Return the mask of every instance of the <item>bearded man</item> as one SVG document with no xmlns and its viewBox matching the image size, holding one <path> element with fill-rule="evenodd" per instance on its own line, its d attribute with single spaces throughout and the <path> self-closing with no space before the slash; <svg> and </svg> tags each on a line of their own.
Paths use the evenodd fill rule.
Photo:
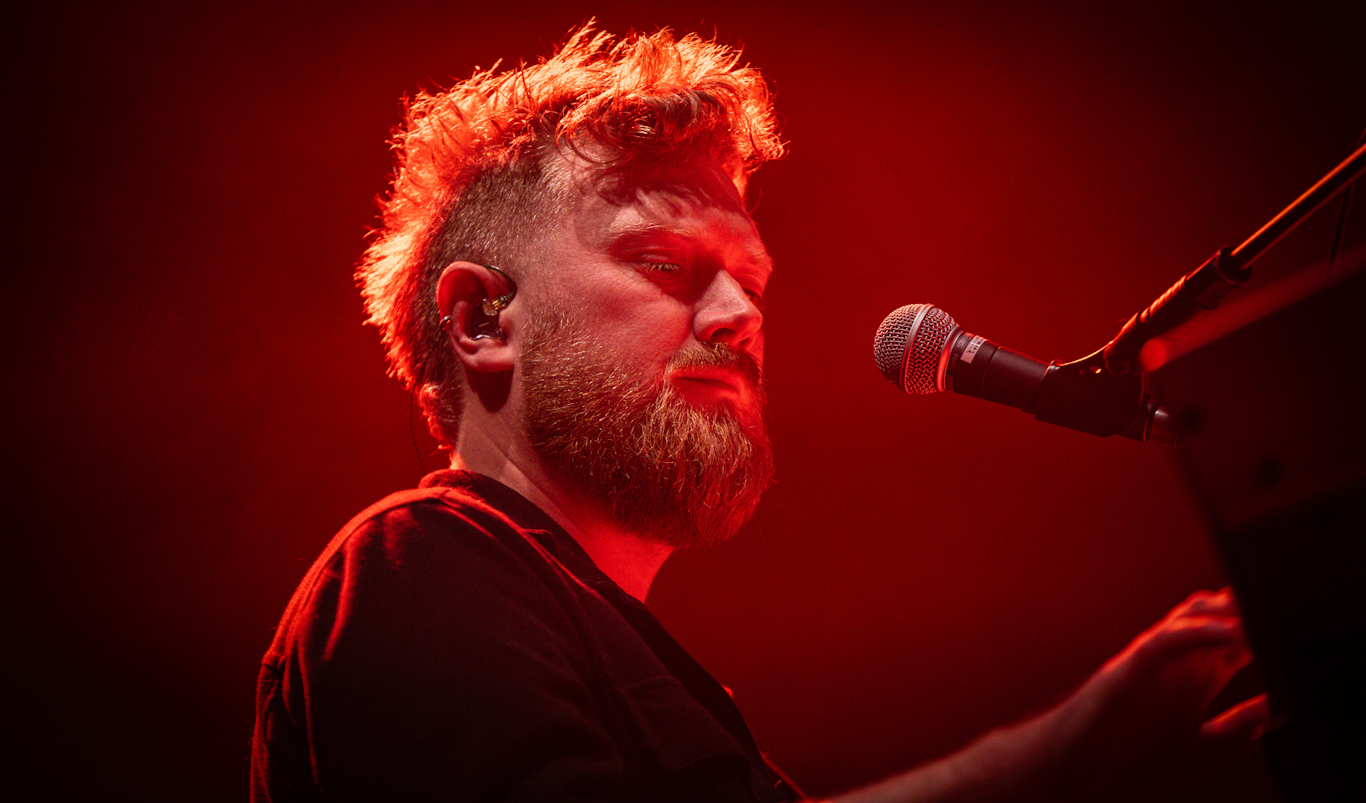
<svg viewBox="0 0 1366 803">
<path fill-rule="evenodd" d="M 642 604 L 657 570 L 677 546 L 730 538 L 750 516 L 772 473 L 772 459 L 762 420 L 763 298 L 773 265 L 742 202 L 748 173 L 782 152 L 763 79 L 722 45 L 664 32 L 617 41 L 585 29 L 574 34 L 552 59 L 503 74 L 480 73 L 446 93 L 420 96 L 410 107 L 384 227 L 358 271 L 371 322 L 382 331 L 393 374 L 418 394 L 431 429 L 451 455 L 451 467 L 361 513 L 330 543 L 294 596 L 263 664 L 258 694 L 252 792 L 256 800 L 793 800 L 800 795 L 765 762 L 727 692 L 672 639 Z M 1113 790 L 1136 776 L 1245 732 L 1262 712 L 1257 703 L 1205 724 L 1202 709 L 1247 657 L 1228 595 L 1197 595 L 1139 639 L 1058 709 L 1023 725 L 994 733 L 952 758 L 853 795 L 871 800 L 1080 798 Z"/>
</svg>

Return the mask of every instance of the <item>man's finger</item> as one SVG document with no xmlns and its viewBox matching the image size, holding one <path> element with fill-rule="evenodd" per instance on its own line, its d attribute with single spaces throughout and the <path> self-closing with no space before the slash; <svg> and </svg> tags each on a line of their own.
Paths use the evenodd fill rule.
<svg viewBox="0 0 1366 803">
<path fill-rule="evenodd" d="M 1226 587 L 1217 592 L 1203 591 L 1196 592 L 1174 608 L 1170 618 L 1188 615 L 1212 615 L 1216 614 L 1237 615 L 1237 609 L 1236 602 L 1230 589 Z"/>
<path fill-rule="evenodd" d="M 1163 623 L 1143 637 L 1145 650 L 1168 656 L 1186 650 L 1216 647 L 1241 643 L 1244 638 L 1240 620 L 1230 617 L 1193 616 Z"/>
<path fill-rule="evenodd" d="M 1201 728 L 1201 735 L 1208 739 L 1220 741 L 1229 741 L 1246 740 L 1251 730 L 1270 716 L 1269 701 L 1264 693 L 1234 706 L 1218 716 L 1204 723 Z"/>
</svg>

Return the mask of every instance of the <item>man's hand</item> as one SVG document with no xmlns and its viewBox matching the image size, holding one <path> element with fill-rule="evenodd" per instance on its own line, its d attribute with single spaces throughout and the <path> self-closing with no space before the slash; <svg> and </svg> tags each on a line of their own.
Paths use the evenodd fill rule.
<svg viewBox="0 0 1366 803">
<path fill-rule="evenodd" d="M 1269 716 L 1265 695 L 1255 697 L 1209 719 L 1209 705 L 1237 671 L 1251 661 L 1232 594 L 1226 589 L 1216 593 L 1200 591 L 1187 599 L 1108 662 L 1071 698 L 1038 721 L 1055 748 L 1057 795 L 1064 798 L 1122 794 L 1192 769 L 1226 750 L 1247 742 L 1250 730 Z"/>
<path fill-rule="evenodd" d="M 1268 716 L 1265 696 L 1254 698 L 1210 719 L 1208 706 L 1238 670 L 1251 660 L 1231 593 L 1226 589 L 1217 593 L 1201 592 L 1192 595 L 1108 662 L 1065 702 L 1034 720 L 990 733 L 957 754 L 841 798 L 848 803 L 908 803 L 912 801 L 1117 801 L 1170 780 L 1249 739 L 1249 731 Z"/>
</svg>

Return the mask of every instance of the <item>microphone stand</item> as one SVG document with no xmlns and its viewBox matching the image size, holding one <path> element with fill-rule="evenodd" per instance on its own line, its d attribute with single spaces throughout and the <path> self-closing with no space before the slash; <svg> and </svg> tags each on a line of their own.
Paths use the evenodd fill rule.
<svg viewBox="0 0 1366 803">
<path fill-rule="evenodd" d="M 1118 334 L 1103 350 L 1106 370 L 1121 377 L 1135 371 L 1142 346 L 1150 340 L 1203 316 L 1216 307 L 1225 296 L 1251 276 L 1251 263 L 1333 197 L 1366 172 L 1366 144 L 1364 144 L 1289 206 L 1235 249 L 1223 248 L 1193 272 L 1181 278 L 1147 308 L 1131 317 Z"/>
<path fill-rule="evenodd" d="M 1224 247 L 1195 270 L 1179 279 L 1150 305 L 1132 316 L 1108 344 L 1082 359 L 1066 364 L 1051 363 L 1039 388 L 1035 418 L 1102 436 L 1118 434 L 1142 441 L 1151 440 L 1174 445 L 1175 435 L 1169 414 L 1152 401 L 1144 386 L 1139 354 L 1146 342 L 1207 315 L 1233 290 L 1251 277 L 1250 264 L 1339 192 L 1366 173 L 1366 143 L 1235 249 Z"/>
</svg>

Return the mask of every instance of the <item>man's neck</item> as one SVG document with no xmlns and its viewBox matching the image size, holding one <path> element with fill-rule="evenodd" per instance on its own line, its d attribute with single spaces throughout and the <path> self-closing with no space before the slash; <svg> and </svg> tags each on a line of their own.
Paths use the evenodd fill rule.
<svg viewBox="0 0 1366 803">
<path fill-rule="evenodd" d="M 631 596 L 643 602 L 659 569 L 675 547 L 648 540 L 622 528 L 612 519 L 604 515 L 599 504 L 563 486 L 548 474 L 527 447 L 520 450 L 506 442 L 500 443 L 476 433 L 463 433 L 452 458 L 451 468 L 468 470 L 495 479 L 521 494 L 561 525 L 589 556 L 598 568 Z"/>
</svg>

